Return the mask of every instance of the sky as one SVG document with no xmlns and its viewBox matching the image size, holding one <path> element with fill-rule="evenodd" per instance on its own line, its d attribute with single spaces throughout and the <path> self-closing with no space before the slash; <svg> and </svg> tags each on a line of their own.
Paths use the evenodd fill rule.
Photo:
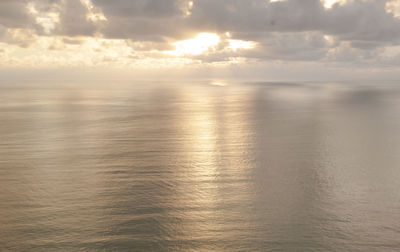
<svg viewBox="0 0 400 252">
<path fill-rule="evenodd" d="M 111 0 L 0 0 L 0 79 L 41 77 L 64 78 L 72 75 L 90 78 L 114 78 L 123 76 L 127 78 L 247 78 L 279 80 L 315 80 L 371 78 L 382 79 L 400 79 L 400 0 Z"/>
</svg>

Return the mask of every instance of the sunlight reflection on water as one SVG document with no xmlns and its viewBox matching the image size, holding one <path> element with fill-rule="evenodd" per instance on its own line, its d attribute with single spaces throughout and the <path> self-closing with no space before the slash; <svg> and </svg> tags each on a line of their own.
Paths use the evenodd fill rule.
<svg viewBox="0 0 400 252">
<path fill-rule="evenodd" d="M 212 85 L 225 82 L 214 81 L 203 83 L 109 83 L 105 85 L 51 84 L 2 84 L 0 90 L 0 250 L 105 250 L 172 251 L 226 251 L 311 250 L 364 251 L 400 248 L 400 190 L 400 173 L 398 169 L 400 162 L 400 89 L 394 85 L 363 85 L 332 83 L 260 83 Z"/>
</svg>

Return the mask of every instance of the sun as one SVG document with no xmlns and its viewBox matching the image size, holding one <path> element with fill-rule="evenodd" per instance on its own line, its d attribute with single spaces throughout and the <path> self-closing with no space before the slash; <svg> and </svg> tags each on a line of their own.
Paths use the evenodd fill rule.
<svg viewBox="0 0 400 252">
<path fill-rule="evenodd" d="M 167 53 L 175 56 L 190 55 L 199 55 L 213 48 L 218 45 L 220 41 L 220 37 L 216 34 L 212 33 L 200 33 L 195 37 L 191 39 L 180 41 L 174 43 L 175 49 L 174 51 L 168 51 Z"/>
<path fill-rule="evenodd" d="M 324 7 L 328 9 L 332 8 L 334 4 L 342 4 L 346 3 L 346 0 L 322 0 Z"/>
</svg>

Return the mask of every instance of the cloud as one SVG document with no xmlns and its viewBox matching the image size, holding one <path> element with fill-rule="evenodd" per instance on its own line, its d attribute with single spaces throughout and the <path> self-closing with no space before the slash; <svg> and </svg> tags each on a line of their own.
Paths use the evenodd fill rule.
<svg viewBox="0 0 400 252">
<path fill-rule="evenodd" d="M 329 9 L 324 8 L 323 4 L 318 0 L 291 0 L 275 2 L 267 2 L 263 0 L 251 0 L 247 1 L 227 0 L 214 1 L 212 0 L 200 0 L 195 2 L 190 19 L 193 27 L 199 29 L 211 29 L 221 32 L 229 31 L 237 37 L 241 39 L 259 39 L 266 38 L 272 32 L 286 33 L 289 32 L 295 33 L 307 31 L 317 31 L 329 35 L 337 36 L 340 40 L 349 41 L 371 41 L 384 43 L 398 43 L 400 36 L 400 20 L 391 13 L 386 10 L 385 0 L 366 0 L 348 1 L 344 4 L 340 5 L 335 5 Z"/>
<path fill-rule="evenodd" d="M 361 65 L 363 62 L 388 64 L 383 62 L 398 62 L 396 56 L 387 61 L 389 48 L 397 48 L 400 43 L 400 0 L 334 0 L 330 1 L 310 0 L 245 0 L 99 0 L 1 0 L 0 5 L 0 41 L 22 47 L 28 47 L 37 42 L 38 38 L 53 38 L 53 42 L 48 44 L 47 48 L 54 51 L 69 50 L 74 46 L 75 53 L 78 47 L 84 48 L 85 42 L 100 39 L 104 40 L 102 46 L 107 46 L 104 41 L 124 41 L 124 46 L 133 53 L 122 54 L 130 60 L 143 59 L 147 57 L 149 62 L 153 59 L 182 58 L 191 62 L 285 61 L 299 61 L 331 63 L 340 62 L 347 62 Z M 186 53 L 170 53 L 183 41 L 189 41 L 204 33 L 216 34 L 221 40 L 210 50 L 203 50 L 197 56 Z M 245 49 L 235 50 L 229 49 L 229 40 L 241 41 L 255 45 Z M 106 54 L 98 56 L 109 62 L 115 59 L 108 47 L 98 51 Z"/>
<path fill-rule="evenodd" d="M 93 10 L 82 0 L 33 0 L 29 2 L 28 9 L 31 15 L 35 20 L 35 26 L 38 32 L 43 35 L 49 35 L 78 36 L 94 36 L 97 30 L 100 28 L 93 19 L 89 16 Z"/>
<path fill-rule="evenodd" d="M 0 3 L 0 26 L 8 28 L 20 28 L 29 27 L 33 20 L 31 16 L 27 12 L 26 7 L 28 2 L 24 0 L 2 0 Z"/>
<path fill-rule="evenodd" d="M 87 18 L 88 10 L 83 4 L 80 0 L 67 0 L 69 1 L 64 1 L 61 9 L 60 16 L 60 27 L 58 31 L 60 34 L 70 36 L 93 36 L 97 29 L 96 24 Z"/>
<path fill-rule="evenodd" d="M 186 5 L 182 1 L 166 0 L 143 0 L 139 1 L 119 0 L 115 1 L 99 0 L 93 0 L 93 4 L 103 11 L 108 20 L 107 24 L 101 31 L 106 37 L 131 39 L 137 41 L 164 41 L 168 38 L 177 39 L 189 38 L 196 32 L 209 32 L 224 33 L 228 31 L 233 34 L 234 38 L 245 40 L 265 41 L 272 36 L 275 41 L 277 33 L 284 34 L 281 39 L 291 39 L 286 33 L 318 32 L 324 35 L 336 36 L 339 41 L 350 41 L 355 47 L 367 48 L 398 44 L 400 40 L 400 20 L 387 9 L 386 0 L 349 0 L 343 4 L 334 4 L 330 9 L 325 8 L 323 2 L 316 0 L 291 0 L 281 1 L 251 0 L 244 1 L 236 0 L 194 0 L 188 16 L 180 6 Z M 285 43 L 291 45 L 290 41 Z"/>
<path fill-rule="evenodd" d="M 10 44 L 15 44 L 19 46 L 24 48 L 28 47 L 33 43 L 36 41 L 37 37 L 34 31 L 29 29 L 22 29 L 18 28 L 14 29 L 1 29 L 0 27 L 0 41 L 3 42 Z"/>
</svg>

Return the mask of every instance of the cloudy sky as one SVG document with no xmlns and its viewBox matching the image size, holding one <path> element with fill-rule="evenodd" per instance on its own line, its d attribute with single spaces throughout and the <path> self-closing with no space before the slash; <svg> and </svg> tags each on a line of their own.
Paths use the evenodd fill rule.
<svg viewBox="0 0 400 252">
<path fill-rule="evenodd" d="M 380 78 L 400 78 L 400 0 L 0 0 L 0 72 L 1 76 L 40 72 L 61 72 L 71 68 L 76 72 L 97 69 L 133 73 L 143 76 L 164 73 L 203 75 L 229 76 L 240 75 L 245 77 L 256 76 L 273 79 L 310 78 L 314 76 L 329 78 L 341 76 L 345 78 L 351 76 L 376 76 Z"/>
</svg>

